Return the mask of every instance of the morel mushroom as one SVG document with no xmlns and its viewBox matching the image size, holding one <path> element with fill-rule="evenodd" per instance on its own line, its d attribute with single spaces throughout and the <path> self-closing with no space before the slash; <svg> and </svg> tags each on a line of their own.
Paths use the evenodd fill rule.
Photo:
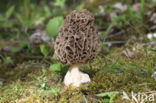
<svg viewBox="0 0 156 103">
<path fill-rule="evenodd" d="M 81 64 L 85 64 L 90 62 L 94 59 L 95 59 L 99 51 L 100 47 L 100 41 L 97 30 L 96 29 L 94 25 L 94 17 L 88 10 L 84 9 L 83 10 L 77 11 L 76 10 L 72 11 L 69 15 L 67 15 L 63 26 L 60 28 L 59 33 L 59 34 L 56 39 L 55 44 L 55 52 L 56 58 L 60 61 L 65 65 L 71 65 L 71 67 L 67 73 L 64 79 L 64 84 L 67 86 L 72 85 L 75 87 L 81 86 L 79 85 L 83 83 L 89 82 L 91 81 L 88 75 L 79 71 L 79 65 Z"/>
</svg>

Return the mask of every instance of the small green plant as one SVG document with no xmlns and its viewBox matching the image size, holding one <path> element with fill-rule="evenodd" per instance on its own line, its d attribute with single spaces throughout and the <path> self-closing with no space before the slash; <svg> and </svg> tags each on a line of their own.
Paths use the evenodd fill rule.
<svg viewBox="0 0 156 103">
<path fill-rule="evenodd" d="M 65 5 L 66 0 L 56 0 L 54 4 L 56 7 L 61 7 Z"/>
<path fill-rule="evenodd" d="M 15 7 L 16 6 L 11 6 L 7 11 L 5 16 L 7 17 L 4 19 L 8 20 L 10 18 L 14 11 Z"/>
<path fill-rule="evenodd" d="M 12 89 L 15 91 L 21 92 L 23 89 L 23 87 L 19 85 L 14 85 Z"/>
<path fill-rule="evenodd" d="M 14 53 L 16 53 L 20 51 L 20 48 L 18 47 L 13 47 L 12 49 L 11 47 L 11 52 Z"/>
<path fill-rule="evenodd" d="M 60 63 L 56 64 L 51 64 L 49 68 L 51 70 L 49 71 L 56 72 L 60 72 L 62 67 L 62 64 Z"/>
<path fill-rule="evenodd" d="M 37 84 L 37 86 L 38 84 L 40 88 L 38 89 L 42 91 L 44 90 L 47 90 L 48 89 L 47 86 L 47 77 L 45 75 L 47 71 L 45 70 L 47 69 L 42 69 L 42 73 L 44 73 L 40 76 L 39 81 L 40 82 L 36 82 Z"/>
<path fill-rule="evenodd" d="M 62 16 L 59 16 L 55 17 L 49 20 L 49 21 L 46 27 L 46 30 L 50 37 L 53 38 L 57 36 L 59 31 L 59 29 L 64 22 L 64 20 Z"/>
<path fill-rule="evenodd" d="M 82 3 L 76 7 L 76 10 L 80 10 L 84 8 L 85 4 L 83 3 Z"/>
<path fill-rule="evenodd" d="M 51 16 L 51 12 L 50 8 L 46 5 L 45 7 L 44 5 L 44 13 L 45 11 L 44 16 L 46 17 L 50 17 Z"/>
<path fill-rule="evenodd" d="M 41 52 L 44 56 L 45 57 L 49 54 L 50 50 L 49 46 L 44 44 L 41 44 L 40 47 Z"/>
<path fill-rule="evenodd" d="M 68 66 L 63 66 L 60 62 L 56 64 L 50 64 L 49 70 L 53 72 L 55 72 L 61 75 L 65 75 L 69 68 L 69 64 Z"/>
<path fill-rule="evenodd" d="M 145 9 L 145 0 L 141 0 L 141 16 L 144 17 L 146 12 Z"/>
<path fill-rule="evenodd" d="M 96 94 L 96 96 L 100 97 L 104 97 L 104 103 L 112 103 L 114 98 L 115 98 L 115 96 L 120 92 L 106 92 L 104 93 Z"/>
<path fill-rule="evenodd" d="M 19 8 L 22 10 L 15 12 L 14 17 L 15 15 L 15 17 L 18 21 L 19 22 L 18 25 L 23 28 L 29 28 L 27 29 L 31 28 L 35 28 L 34 27 L 42 24 L 46 18 L 51 16 L 52 13 L 51 12 L 50 8 L 48 6 L 44 6 L 42 11 L 41 8 L 36 5 L 32 3 L 30 3 L 30 0 L 24 0 L 23 5 L 21 5 L 25 8 Z M 20 12 L 23 11 L 25 12 Z"/>
<path fill-rule="evenodd" d="M 5 59 L 5 64 L 13 63 L 12 62 L 12 58 L 9 56 L 8 55 Z"/>
<path fill-rule="evenodd" d="M 29 49 L 30 51 L 31 47 L 29 42 L 24 42 L 26 41 L 22 42 L 16 47 L 12 47 L 11 50 L 12 53 L 16 53 L 19 52 L 26 47 L 28 51 Z"/>
<path fill-rule="evenodd" d="M 156 49 L 152 48 L 150 48 L 147 50 L 154 52 L 156 52 Z"/>
<path fill-rule="evenodd" d="M 40 88 L 38 89 L 42 90 L 46 90 L 46 77 L 42 77 L 44 78 L 41 78 L 40 84 Z"/>
<path fill-rule="evenodd" d="M 11 6 L 6 12 L 4 16 L 3 17 L 0 13 L 0 26 L 5 27 L 12 27 L 13 26 L 12 23 L 8 23 L 8 22 L 14 11 L 15 7 L 16 6 Z"/>
<path fill-rule="evenodd" d="M 60 92 L 60 88 L 52 88 L 51 87 L 50 92 L 56 96 L 58 96 Z"/>
</svg>

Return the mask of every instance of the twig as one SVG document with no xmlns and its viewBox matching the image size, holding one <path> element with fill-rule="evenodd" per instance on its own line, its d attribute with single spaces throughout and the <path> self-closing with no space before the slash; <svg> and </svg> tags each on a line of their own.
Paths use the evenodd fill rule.
<svg viewBox="0 0 156 103">
<path fill-rule="evenodd" d="M 123 44 L 127 42 L 128 41 L 112 41 L 108 42 L 103 42 L 104 45 L 109 45 L 112 44 L 110 45 L 115 44 Z"/>
<path fill-rule="evenodd" d="M 123 34 L 126 32 L 123 30 L 122 31 L 109 35 L 106 37 L 105 38 L 105 39 L 109 39 Z"/>
<path fill-rule="evenodd" d="M 19 55 L 24 58 L 35 59 L 42 59 L 45 57 L 43 56 L 29 56 L 21 54 Z M 50 58 L 52 57 L 48 56 L 46 57 L 44 58 L 49 60 L 52 59 Z"/>
</svg>

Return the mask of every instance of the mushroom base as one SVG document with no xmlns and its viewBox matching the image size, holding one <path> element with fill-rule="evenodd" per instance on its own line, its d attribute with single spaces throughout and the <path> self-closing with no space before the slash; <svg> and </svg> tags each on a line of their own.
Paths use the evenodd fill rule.
<svg viewBox="0 0 156 103">
<path fill-rule="evenodd" d="M 79 70 L 78 66 L 74 66 L 70 69 L 69 70 L 65 76 L 64 79 L 64 83 L 66 87 L 67 85 L 67 87 L 71 85 L 74 87 L 79 87 L 82 83 L 86 83 L 91 81 L 91 80 L 88 74 L 84 73 Z"/>
</svg>

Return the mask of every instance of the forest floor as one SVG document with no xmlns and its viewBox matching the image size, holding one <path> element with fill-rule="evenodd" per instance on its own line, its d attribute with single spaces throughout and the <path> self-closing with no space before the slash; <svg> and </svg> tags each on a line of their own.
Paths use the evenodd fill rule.
<svg viewBox="0 0 156 103">
<path fill-rule="evenodd" d="M 24 5 L 16 9 L 12 6 L 4 13 L 0 14 L 0 91 L 0 103 L 134 103 L 156 103 L 156 20 L 156 4 L 154 0 L 149 3 L 145 0 L 141 0 L 141 2 L 135 2 L 126 4 L 114 2 L 107 6 L 103 0 L 92 0 L 95 2 L 83 4 L 85 2 L 74 4 L 69 4 L 64 8 L 57 6 L 67 5 L 62 3 L 55 3 L 57 7 L 51 6 L 52 3 L 41 2 L 39 6 L 28 1 L 30 0 L 24 0 Z M 67 7 L 69 6 L 73 9 L 79 9 L 86 8 L 95 14 L 95 23 L 101 38 L 101 49 L 99 54 L 95 60 L 91 63 L 82 65 L 80 69 L 91 77 L 91 83 L 83 84 L 79 88 L 73 89 L 65 87 L 63 83 L 64 76 L 70 66 L 61 65 L 54 55 L 54 45 L 55 36 L 50 37 L 51 40 L 47 39 L 46 33 L 48 20 L 51 18 L 56 17 L 61 15 L 63 19 L 70 11 Z M 28 4 L 32 5 L 28 8 Z"/>
<path fill-rule="evenodd" d="M 124 102 L 131 102 L 128 100 L 122 100 L 123 92 L 124 92 L 131 97 L 131 92 L 138 93 L 151 92 L 156 91 L 156 81 L 152 75 L 156 66 L 155 64 L 156 60 L 155 51 L 152 49 L 148 49 L 141 44 L 135 43 L 137 44 L 131 45 L 127 44 L 122 47 L 115 47 L 110 50 L 106 55 L 103 55 L 102 50 L 97 58 L 93 63 L 89 64 L 82 65 L 81 70 L 89 74 L 91 78 L 91 82 L 87 84 L 82 85 L 79 89 L 75 89 L 71 90 L 64 87 L 63 81 L 64 73 L 60 72 L 54 72 L 50 70 L 46 63 L 44 64 L 42 59 L 40 60 L 37 58 L 43 58 L 39 56 L 41 55 L 35 56 L 30 56 L 31 54 L 27 54 L 23 52 L 15 55 L 9 54 L 12 60 L 9 64 L 0 65 L 1 67 L 1 79 L 0 77 L 1 82 L 0 91 L 0 103 L 64 103 L 68 102 L 73 103 L 98 103 L 105 101 L 110 101 L 110 99 L 114 99 L 114 103 L 118 103 L 122 101 Z M 14 63 L 12 63 L 16 61 L 16 67 Z M 96 95 L 101 93 L 101 96 Z M 33 62 L 37 60 L 39 62 Z M 156 99 L 156 95 L 154 98 Z"/>
</svg>

